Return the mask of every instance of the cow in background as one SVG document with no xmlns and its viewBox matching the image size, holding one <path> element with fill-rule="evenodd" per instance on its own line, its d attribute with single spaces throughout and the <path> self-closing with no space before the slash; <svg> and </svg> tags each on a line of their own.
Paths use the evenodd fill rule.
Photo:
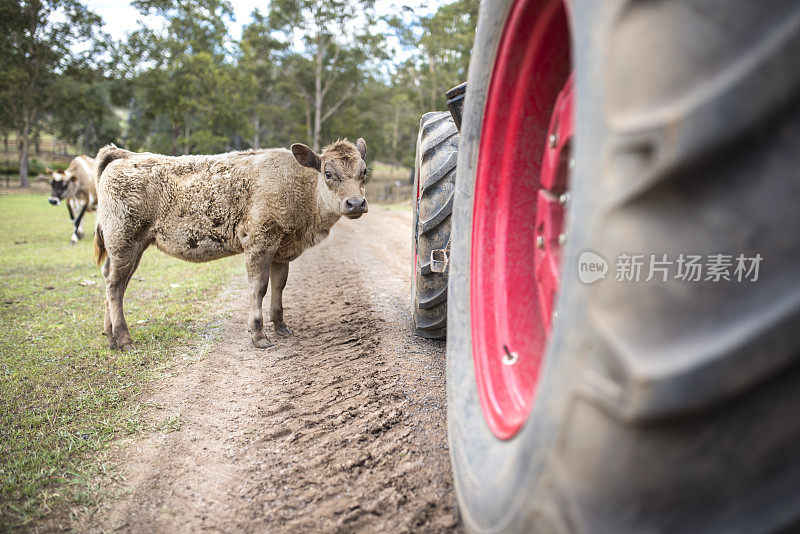
<svg viewBox="0 0 800 534">
<path fill-rule="evenodd" d="M 81 155 L 73 159 L 66 171 L 48 171 L 52 174 L 51 185 L 51 195 L 48 202 L 53 205 L 58 205 L 65 200 L 69 213 L 70 219 L 74 227 L 71 239 L 71 244 L 75 245 L 84 234 L 82 227 L 82 220 L 86 211 L 94 211 L 97 206 L 97 196 L 94 173 L 95 160 L 85 155 Z"/>
</svg>

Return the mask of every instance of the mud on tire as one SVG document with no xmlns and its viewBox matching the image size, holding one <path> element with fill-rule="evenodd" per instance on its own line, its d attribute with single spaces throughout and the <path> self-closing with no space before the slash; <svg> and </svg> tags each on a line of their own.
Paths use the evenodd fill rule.
<svg viewBox="0 0 800 534">
<path fill-rule="evenodd" d="M 431 251 L 449 248 L 453 195 L 459 139 L 458 131 L 449 112 L 431 112 L 422 117 L 418 138 L 415 167 L 415 190 L 417 194 L 414 210 L 413 249 L 415 253 L 415 270 L 412 289 L 412 314 L 415 334 L 425 338 L 440 339 L 446 338 L 448 272 L 432 272 L 431 267 Z"/>
</svg>

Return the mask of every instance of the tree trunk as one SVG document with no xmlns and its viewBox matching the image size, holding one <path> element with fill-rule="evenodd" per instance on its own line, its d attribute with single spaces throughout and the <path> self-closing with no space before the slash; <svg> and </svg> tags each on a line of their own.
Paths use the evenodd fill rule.
<svg viewBox="0 0 800 534">
<path fill-rule="evenodd" d="M 190 151 L 191 148 L 190 143 L 190 130 L 188 124 L 188 120 L 187 123 L 184 128 L 184 144 L 183 153 L 184 155 L 188 155 Z"/>
<path fill-rule="evenodd" d="M 398 165 L 398 160 L 397 155 L 399 132 L 400 111 L 400 107 L 398 104 L 395 108 L 395 115 L 393 124 L 392 137 L 392 158 L 395 165 Z"/>
<path fill-rule="evenodd" d="M 446 89 L 433 86 L 431 87 L 430 102 L 429 109 L 437 109 L 437 101 L 441 93 Z M 436 80 L 436 62 L 433 56 L 429 54 L 428 56 L 429 60 L 429 71 L 431 80 Z"/>
<path fill-rule="evenodd" d="M 318 38 L 317 49 L 315 60 L 315 83 L 314 108 L 313 151 L 319 151 L 319 139 L 321 130 L 322 118 L 322 106 L 323 102 L 322 87 L 322 73 L 323 49 L 320 35 Z"/>
<path fill-rule="evenodd" d="M 170 150 L 172 156 L 176 156 L 178 151 L 177 141 L 179 134 L 179 125 L 175 124 L 172 129 L 170 140 Z"/>
<path fill-rule="evenodd" d="M 19 158 L 20 182 L 21 187 L 29 187 L 28 166 L 30 124 L 30 120 L 26 117 L 22 132 L 21 133 Z"/>
<path fill-rule="evenodd" d="M 312 115 L 310 103 L 306 99 L 305 104 L 306 125 L 307 131 L 307 138 L 312 140 L 313 134 L 312 118 L 311 115 Z"/>
<path fill-rule="evenodd" d="M 252 148 L 256 150 L 260 149 L 260 129 L 261 129 L 259 116 L 255 113 L 254 120 L 254 134 L 252 144 Z"/>
</svg>

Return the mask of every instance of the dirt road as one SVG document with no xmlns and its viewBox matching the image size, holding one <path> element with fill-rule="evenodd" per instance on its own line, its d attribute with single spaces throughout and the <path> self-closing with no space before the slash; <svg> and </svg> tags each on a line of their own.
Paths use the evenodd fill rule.
<svg viewBox="0 0 800 534">
<path fill-rule="evenodd" d="M 264 351 L 252 348 L 246 330 L 245 294 L 232 304 L 235 314 L 225 330 L 225 340 L 205 358 L 156 383 L 147 401 L 156 407 L 148 417 L 170 423 L 119 447 L 111 456 L 121 473 L 108 486 L 110 496 L 100 510 L 82 521 L 82 529 L 142 532 L 238 531 L 249 532 L 337 532 L 341 531 L 432 532 L 458 530 L 446 441 L 444 344 L 413 337 L 408 324 L 410 274 L 409 257 L 410 214 L 377 208 L 359 220 L 338 222 L 328 239 L 293 262 L 284 298 L 286 320 L 295 335 L 285 339 L 270 335 L 277 347 Z"/>
</svg>

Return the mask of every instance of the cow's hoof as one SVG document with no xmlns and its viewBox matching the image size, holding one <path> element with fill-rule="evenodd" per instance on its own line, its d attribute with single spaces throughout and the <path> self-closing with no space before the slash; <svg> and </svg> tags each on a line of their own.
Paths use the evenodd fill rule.
<svg viewBox="0 0 800 534">
<path fill-rule="evenodd" d="M 289 336 L 293 334 L 293 331 L 284 323 L 273 323 L 273 327 L 276 334 L 283 336 Z"/>
<path fill-rule="evenodd" d="M 130 336 L 113 336 L 109 338 L 109 344 L 111 348 L 127 352 L 135 349 L 133 342 Z"/>
<path fill-rule="evenodd" d="M 81 230 L 76 231 L 74 235 L 77 236 L 77 239 L 82 239 L 84 236 L 84 232 L 81 228 Z"/>
<path fill-rule="evenodd" d="M 252 340 L 253 345 L 257 348 L 264 349 L 269 348 L 273 346 L 273 343 L 271 342 L 266 338 L 262 338 L 258 339 Z"/>
<path fill-rule="evenodd" d="M 71 235 L 70 241 L 71 245 L 77 245 L 78 243 L 78 237 L 74 234 Z"/>
</svg>

